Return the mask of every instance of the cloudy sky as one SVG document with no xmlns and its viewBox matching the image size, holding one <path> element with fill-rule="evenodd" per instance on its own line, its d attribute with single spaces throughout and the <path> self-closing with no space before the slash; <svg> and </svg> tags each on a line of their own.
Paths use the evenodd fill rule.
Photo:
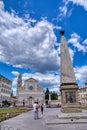
<svg viewBox="0 0 87 130">
<path fill-rule="evenodd" d="M 15 92 L 16 88 L 16 83 L 19 72 L 20 74 L 21 72 L 23 81 L 31 77 L 34 78 L 39 81 L 39 85 L 43 87 L 45 91 L 47 87 L 52 91 L 56 91 L 57 92 L 59 91 L 60 81 L 60 37 L 59 32 L 62 28 L 63 29 L 65 30 L 65 34 L 67 41 L 72 61 L 73 67 L 74 65 L 75 74 L 77 81 L 78 85 L 83 86 L 87 81 L 87 0 L 33 0 L 0 0 L 0 74 L 6 77 L 12 81 L 12 87 Z"/>
</svg>

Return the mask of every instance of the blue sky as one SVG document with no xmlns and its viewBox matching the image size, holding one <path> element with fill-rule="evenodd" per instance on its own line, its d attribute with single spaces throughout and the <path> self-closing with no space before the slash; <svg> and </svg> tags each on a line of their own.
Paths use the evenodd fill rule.
<svg viewBox="0 0 87 130">
<path fill-rule="evenodd" d="M 78 85 L 83 86 L 86 82 L 87 84 L 87 0 L 43 0 L 45 1 L 37 0 L 2 0 L 0 2 L 0 74 L 3 75 L 9 79 L 12 80 L 12 87 L 14 90 L 14 94 L 16 90 L 16 84 L 19 73 L 21 73 L 23 81 L 31 77 L 32 77 L 38 80 L 40 85 L 44 88 L 44 91 L 47 87 L 52 91 L 59 91 L 60 81 L 60 37 L 59 32 L 62 28 L 63 29 L 65 30 L 65 34 L 70 53 L 70 54 L 74 68 L 75 74 L 77 81 Z"/>
</svg>

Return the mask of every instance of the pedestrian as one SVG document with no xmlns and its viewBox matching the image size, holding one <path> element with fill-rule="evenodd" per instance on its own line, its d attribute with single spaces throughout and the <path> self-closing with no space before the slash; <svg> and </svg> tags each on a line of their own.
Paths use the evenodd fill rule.
<svg viewBox="0 0 87 130">
<path fill-rule="evenodd" d="M 23 106 L 25 106 L 25 100 L 23 100 Z"/>
<path fill-rule="evenodd" d="M 34 115 L 34 119 L 36 119 L 36 105 L 37 105 L 35 101 L 33 105 Z"/>
<path fill-rule="evenodd" d="M 41 118 L 43 116 L 44 104 L 42 102 L 41 107 Z"/>
<path fill-rule="evenodd" d="M 37 102 L 34 102 L 33 108 L 34 112 L 34 118 L 35 120 L 38 119 L 38 107 L 39 109 L 38 104 Z"/>
<path fill-rule="evenodd" d="M 36 118 L 39 119 L 38 113 L 39 107 L 38 101 L 36 104 Z"/>
</svg>

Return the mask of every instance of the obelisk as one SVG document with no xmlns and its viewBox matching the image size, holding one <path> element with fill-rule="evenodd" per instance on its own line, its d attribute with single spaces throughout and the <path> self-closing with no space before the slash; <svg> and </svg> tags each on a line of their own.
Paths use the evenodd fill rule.
<svg viewBox="0 0 87 130">
<path fill-rule="evenodd" d="M 61 39 L 60 50 L 61 54 L 60 63 L 60 83 L 61 99 L 61 111 L 65 113 L 69 112 L 67 113 L 81 112 L 81 110 L 79 102 L 78 92 L 78 88 L 79 88 L 76 82 L 75 74 L 74 71 L 71 60 L 68 47 L 67 44 L 66 39 L 64 35 L 64 31 L 62 31 L 64 30 L 60 31 Z"/>
</svg>

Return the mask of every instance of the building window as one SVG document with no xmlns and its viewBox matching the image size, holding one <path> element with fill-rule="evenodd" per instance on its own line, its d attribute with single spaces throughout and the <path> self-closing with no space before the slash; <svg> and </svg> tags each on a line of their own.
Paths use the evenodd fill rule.
<svg viewBox="0 0 87 130">
<path fill-rule="evenodd" d="M 33 90 L 33 86 L 29 86 L 29 90 Z"/>
</svg>

